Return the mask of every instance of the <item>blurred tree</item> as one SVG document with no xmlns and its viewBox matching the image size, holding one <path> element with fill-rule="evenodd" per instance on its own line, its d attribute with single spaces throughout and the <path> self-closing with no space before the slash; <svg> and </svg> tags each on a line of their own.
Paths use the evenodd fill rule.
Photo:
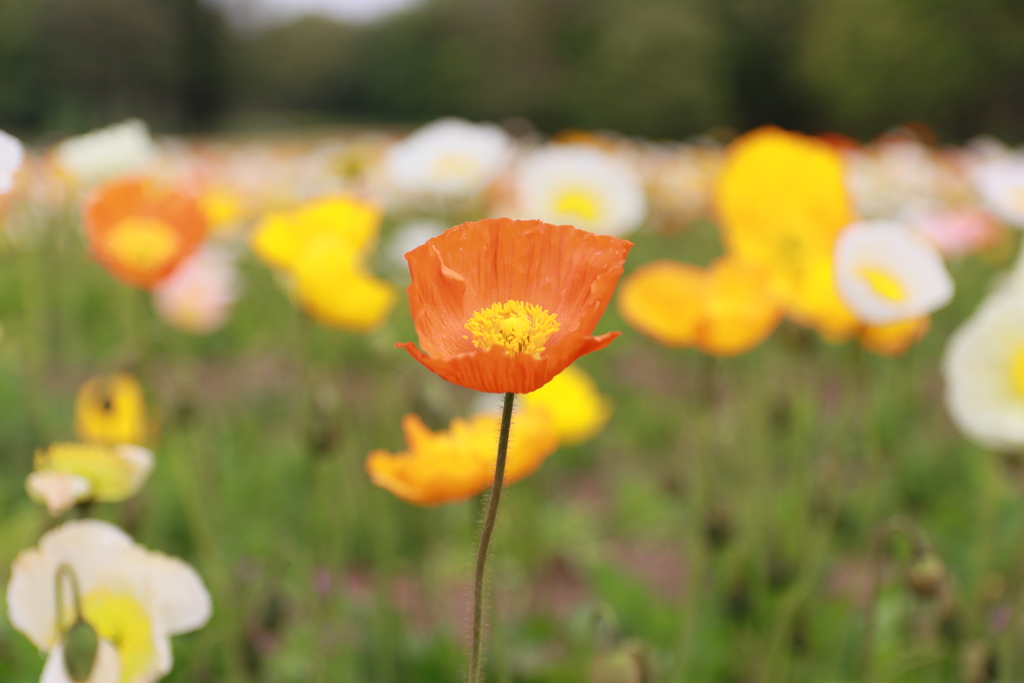
<svg viewBox="0 0 1024 683">
<path fill-rule="evenodd" d="M 866 138 L 911 119 L 929 124 L 944 138 L 961 139 L 986 130 L 1016 141 L 1024 138 L 1024 4 L 1017 0 L 429 0 L 378 25 L 347 26 L 316 17 L 240 34 L 227 33 L 220 15 L 204 0 L 0 0 L 0 121 L 8 127 L 68 132 L 136 115 L 161 128 L 204 130 L 216 126 L 223 111 L 317 112 L 320 119 L 413 123 L 448 114 L 493 121 L 521 115 L 549 132 L 566 127 L 611 128 L 627 134 L 683 138 L 722 124 L 740 131 L 766 122 L 809 131 L 834 130 Z"/>
<path fill-rule="evenodd" d="M 178 31 L 178 49 L 182 71 L 180 101 L 182 119 L 185 127 L 190 130 L 201 130 L 210 128 L 216 123 L 227 100 L 227 82 L 225 50 L 227 39 L 223 17 L 215 10 L 197 0 L 163 0 L 170 3 Z"/>
<path fill-rule="evenodd" d="M 1020 137 L 1024 130 L 1019 119 L 1011 129 L 1003 110 L 1014 110 L 1019 118 L 1022 114 L 1022 38 L 1024 34 L 1024 4 L 1002 0 L 820 0 L 811 6 L 803 37 L 798 68 L 818 102 L 817 125 L 869 137 L 907 120 L 924 122 L 946 137 L 965 138 L 997 125 L 1004 134 Z"/>
<path fill-rule="evenodd" d="M 346 96 L 352 85 L 354 63 L 354 29 L 322 18 L 308 17 L 286 25 L 259 33 L 242 37 L 231 61 L 231 80 L 235 85 L 235 105 L 247 109 L 287 110 L 292 109 L 340 111 L 347 106 Z"/>
</svg>

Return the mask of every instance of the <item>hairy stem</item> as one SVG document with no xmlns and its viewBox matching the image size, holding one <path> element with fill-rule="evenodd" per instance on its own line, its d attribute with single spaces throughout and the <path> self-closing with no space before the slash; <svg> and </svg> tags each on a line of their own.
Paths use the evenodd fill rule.
<svg viewBox="0 0 1024 683">
<path fill-rule="evenodd" d="M 474 582 L 474 600 L 472 641 L 468 674 L 467 679 L 468 683 L 479 683 L 482 679 L 482 645 L 483 635 L 485 572 L 491 537 L 493 533 L 503 486 L 513 407 L 515 395 L 510 392 L 505 394 L 498 445 L 494 479 L 480 538 L 476 562 Z"/>
</svg>

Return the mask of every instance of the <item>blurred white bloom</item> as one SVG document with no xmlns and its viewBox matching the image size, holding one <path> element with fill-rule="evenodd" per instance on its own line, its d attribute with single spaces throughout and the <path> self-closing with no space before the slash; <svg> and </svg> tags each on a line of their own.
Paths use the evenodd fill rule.
<svg viewBox="0 0 1024 683">
<path fill-rule="evenodd" d="M 503 171 L 511 161 L 513 150 L 511 138 L 501 127 L 491 124 L 479 124 L 456 118 L 443 118 L 421 127 L 404 139 L 392 145 L 384 154 L 383 169 L 389 183 L 401 193 L 414 196 L 425 196 L 453 200 L 468 199 L 479 193 Z"/>
<path fill-rule="evenodd" d="M 46 504 L 51 516 L 57 516 L 82 501 L 119 502 L 133 496 L 139 491 L 151 473 L 155 463 L 154 455 L 149 449 L 133 444 L 54 443 L 45 450 L 37 451 L 34 460 L 34 470 L 26 479 L 26 490 L 32 500 Z"/>
<path fill-rule="evenodd" d="M 398 227 L 389 240 L 385 249 L 386 256 L 389 267 L 399 272 L 408 272 L 408 264 L 405 259 L 405 254 L 423 244 L 428 240 L 441 234 L 447 227 L 439 221 L 428 219 L 415 219 L 407 222 Z"/>
<path fill-rule="evenodd" d="M 1007 452 L 1024 452 L 1024 300 L 1023 291 L 1013 286 L 1012 280 L 1009 286 L 992 294 L 966 322 L 953 334 L 947 347 L 943 365 L 946 387 L 946 404 L 954 423 L 967 436 L 983 446 L 993 450 Z"/>
<path fill-rule="evenodd" d="M 159 316 L 170 326 L 191 334 L 208 334 L 218 330 L 226 324 L 238 296 L 238 278 L 233 255 L 223 248 L 208 244 L 185 260 L 167 277 L 155 286 L 153 293 L 154 306 Z"/>
<path fill-rule="evenodd" d="M 925 145 L 914 139 L 896 138 L 882 140 L 866 148 L 847 151 L 844 156 L 847 170 L 847 186 L 858 213 L 865 218 L 905 220 L 911 215 L 935 210 L 945 205 L 944 196 L 955 182 L 937 154 Z"/>
<path fill-rule="evenodd" d="M 641 177 L 632 165 L 622 157 L 591 146 L 552 144 L 532 152 L 519 166 L 515 175 L 516 215 L 525 219 L 537 219 L 556 224 L 567 224 L 597 233 L 617 236 L 626 234 L 638 228 L 647 215 L 647 204 Z"/>
<path fill-rule="evenodd" d="M 132 119 L 82 135 L 69 138 L 58 144 L 53 152 L 56 164 L 81 185 L 92 185 L 114 177 L 139 170 L 156 156 L 157 148 L 145 123 L 137 119 Z"/>
<path fill-rule="evenodd" d="M 18 139 L 0 129 L 0 195 L 8 193 L 13 186 L 13 180 L 15 175 L 21 167 L 24 160 L 24 148 Z"/>
<path fill-rule="evenodd" d="M 637 154 L 637 163 L 645 182 L 649 199 L 652 220 L 665 228 L 682 228 L 694 221 L 709 216 L 711 212 L 713 189 L 722 160 L 722 150 L 708 145 L 649 145 Z"/>
<path fill-rule="evenodd" d="M 42 679 L 50 683 L 71 683 L 64 664 L 62 644 L 77 615 L 94 630 L 100 640 L 98 658 L 89 682 L 150 683 L 164 677 L 173 667 L 170 636 L 196 630 L 206 624 L 212 612 L 210 596 L 197 572 L 184 561 L 139 547 L 123 531 L 108 523 L 96 520 L 71 521 L 44 534 L 37 547 L 20 552 L 12 565 L 6 596 L 10 623 L 42 651 L 49 654 Z M 63 613 L 58 616 L 58 570 L 62 568 Z M 74 615 L 73 582 L 76 587 L 82 613 Z M 111 658 L 116 658 L 120 676 L 109 678 Z"/>
<path fill-rule="evenodd" d="M 953 296 L 954 284 L 936 247 L 924 237 L 902 224 L 885 221 L 866 221 L 849 225 L 838 237 L 835 249 L 835 275 L 837 287 L 844 301 L 861 321 L 875 325 L 888 324 L 920 317 L 946 305 Z"/>
<path fill-rule="evenodd" d="M 1024 228 L 1024 153 L 1008 153 L 1002 156 L 984 159 L 975 166 L 972 176 L 984 206 L 1000 219 L 1016 228 Z"/>
</svg>

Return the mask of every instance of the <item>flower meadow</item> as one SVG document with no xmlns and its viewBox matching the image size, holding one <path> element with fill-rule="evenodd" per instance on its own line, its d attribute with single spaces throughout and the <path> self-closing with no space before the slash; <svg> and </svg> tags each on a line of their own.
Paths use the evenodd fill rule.
<svg viewBox="0 0 1024 683">
<path fill-rule="evenodd" d="M 446 118 L 403 133 L 370 128 L 276 137 L 156 138 L 139 119 L 35 147 L 0 131 L 0 577 L 5 585 L 0 624 L 0 681 L 7 683 L 288 683 L 493 682 L 1006 683 L 1024 677 L 1024 259 L 1017 256 L 1024 215 L 1024 152 L 983 136 L 959 146 L 939 145 L 920 127 L 900 128 L 869 142 L 762 127 L 727 140 L 653 141 L 589 131 L 514 135 L 499 125 Z"/>
</svg>

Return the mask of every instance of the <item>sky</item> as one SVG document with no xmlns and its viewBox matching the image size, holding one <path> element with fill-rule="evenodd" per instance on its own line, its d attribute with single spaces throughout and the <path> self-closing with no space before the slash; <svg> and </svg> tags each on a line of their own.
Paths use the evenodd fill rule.
<svg viewBox="0 0 1024 683">
<path fill-rule="evenodd" d="M 282 23 L 310 14 L 322 15 L 342 22 L 368 23 L 382 19 L 392 14 L 417 4 L 421 0 L 210 0 L 211 4 L 224 7 L 235 22 L 241 26 L 258 26 Z"/>
</svg>

